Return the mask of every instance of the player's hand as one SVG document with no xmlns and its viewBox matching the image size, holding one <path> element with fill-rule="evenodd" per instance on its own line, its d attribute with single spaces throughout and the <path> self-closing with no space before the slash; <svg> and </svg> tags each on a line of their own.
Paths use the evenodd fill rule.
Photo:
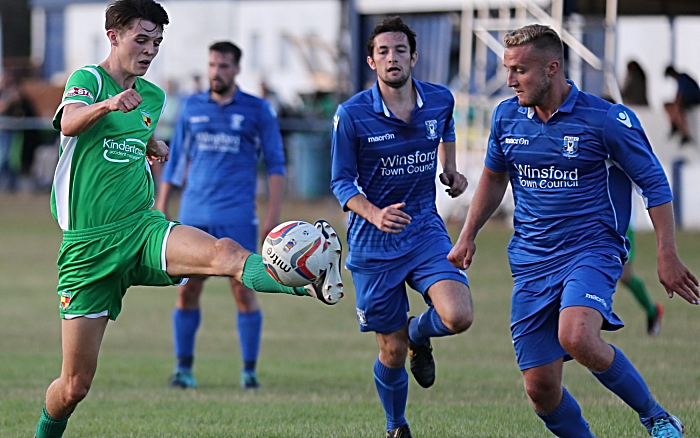
<svg viewBox="0 0 700 438">
<path fill-rule="evenodd" d="M 698 280 L 687 268 L 680 260 L 674 252 L 673 254 L 659 254 L 657 258 L 658 260 L 658 266 L 657 270 L 659 279 L 670 299 L 676 293 L 691 304 L 698 304 L 700 296 L 698 289 L 699 284 Z"/>
<path fill-rule="evenodd" d="M 142 101 L 141 97 L 134 89 L 130 88 L 106 100 L 107 106 L 110 111 L 119 111 L 126 113 L 136 109 Z"/>
<path fill-rule="evenodd" d="M 458 172 L 453 171 L 451 172 L 447 172 L 441 173 L 439 177 L 442 184 L 448 186 L 449 188 L 445 190 L 452 198 L 459 196 L 465 191 L 468 185 L 468 182 L 465 176 Z"/>
<path fill-rule="evenodd" d="M 476 246 L 473 240 L 459 239 L 455 245 L 451 250 L 447 257 L 448 261 L 454 266 L 459 269 L 468 269 L 472 262 L 472 259 L 476 250 Z"/>
<path fill-rule="evenodd" d="M 155 143 L 149 140 L 146 153 L 146 157 L 150 165 L 152 165 L 155 163 L 161 163 L 165 162 L 169 160 L 169 148 L 164 141 L 156 141 Z"/>
<path fill-rule="evenodd" d="M 370 221 L 373 224 L 381 231 L 394 234 L 400 233 L 412 220 L 411 216 L 401 210 L 407 204 L 403 203 L 398 203 L 386 207 L 380 210 Z"/>
</svg>

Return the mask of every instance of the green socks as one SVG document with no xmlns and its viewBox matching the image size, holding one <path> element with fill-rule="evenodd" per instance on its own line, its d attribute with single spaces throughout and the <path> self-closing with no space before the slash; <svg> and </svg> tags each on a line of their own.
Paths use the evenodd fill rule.
<svg viewBox="0 0 700 438">
<path fill-rule="evenodd" d="M 42 415 L 38 423 L 35 434 L 35 438 L 58 438 L 62 437 L 64 431 L 65 431 L 70 414 L 63 419 L 57 420 L 51 417 L 48 413 L 44 405 Z"/>
<path fill-rule="evenodd" d="M 243 285 L 258 292 L 275 293 L 281 293 L 302 296 L 310 296 L 304 287 L 291 287 L 282 285 L 272 278 L 267 272 L 262 261 L 262 256 L 258 254 L 251 254 L 246 260 L 244 266 L 242 276 L 242 281 Z"/>
<path fill-rule="evenodd" d="M 653 318 L 656 316 L 657 310 L 655 305 L 650 298 L 647 291 L 643 281 L 639 277 L 635 275 L 630 280 L 626 285 L 630 290 L 637 301 L 644 309 L 648 318 Z"/>
</svg>

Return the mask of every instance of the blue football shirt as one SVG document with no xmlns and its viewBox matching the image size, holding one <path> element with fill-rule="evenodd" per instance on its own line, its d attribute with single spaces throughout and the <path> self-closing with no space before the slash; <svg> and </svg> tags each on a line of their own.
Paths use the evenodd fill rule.
<svg viewBox="0 0 700 438">
<path fill-rule="evenodd" d="M 441 141 L 455 141 L 453 114 L 454 99 L 450 91 L 444 86 L 413 80 L 417 95 L 417 103 L 412 113 L 410 123 L 406 123 L 393 115 L 382 100 L 377 83 L 370 89 L 359 93 L 339 106 L 334 117 L 332 137 L 332 191 L 346 211 L 348 199 L 361 194 L 380 209 L 393 204 L 406 202 L 404 210 L 413 220 L 401 233 L 393 234 L 383 232 L 354 212 L 350 213 L 347 239 L 349 248 L 346 266 L 359 272 L 376 272 L 387 267 L 378 262 L 401 263 L 400 258 L 429 247 L 438 238 L 448 238 L 444 224 L 435 207 L 436 189 L 437 149 Z"/>
<path fill-rule="evenodd" d="M 170 161 L 165 164 L 162 180 L 178 186 L 185 186 L 182 196 L 178 220 L 189 225 L 202 226 L 249 223 L 255 219 L 255 201 L 258 159 L 262 153 L 269 174 L 285 174 L 285 157 L 276 115 L 267 101 L 245 93 L 239 89 L 228 104 L 221 106 L 210 98 L 209 91 L 191 96 L 184 102 L 170 145 Z"/>
<path fill-rule="evenodd" d="M 520 107 L 516 97 L 503 101 L 494 111 L 485 165 L 495 172 L 508 172 L 515 200 L 514 233 L 508 248 L 512 274 L 521 278 L 534 278 L 560 268 L 580 251 L 603 249 L 626 260 L 629 241 L 624 237 L 630 220 L 632 180 L 648 208 L 672 201 L 672 194 L 662 167 L 655 156 L 637 117 L 630 109 L 622 105 L 614 105 L 600 98 L 578 90 L 573 82 L 567 81 L 571 87 L 568 97 L 546 123 L 535 114 L 534 108 Z"/>
</svg>

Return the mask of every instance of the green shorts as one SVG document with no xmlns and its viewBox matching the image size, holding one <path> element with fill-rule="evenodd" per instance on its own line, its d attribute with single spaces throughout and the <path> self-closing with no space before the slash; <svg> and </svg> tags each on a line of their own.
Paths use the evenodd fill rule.
<svg viewBox="0 0 700 438">
<path fill-rule="evenodd" d="M 166 271 L 165 249 L 170 230 L 177 222 L 167 221 L 162 213 L 156 210 L 147 210 L 110 224 L 84 230 L 64 231 L 57 264 L 59 272 L 58 291 L 61 300 L 59 308 L 61 318 L 70 319 L 80 316 L 94 318 L 106 316 L 115 321 L 121 310 L 123 298 L 128 288 L 133 285 L 162 286 L 184 284 L 186 279 L 170 277 Z"/>
</svg>

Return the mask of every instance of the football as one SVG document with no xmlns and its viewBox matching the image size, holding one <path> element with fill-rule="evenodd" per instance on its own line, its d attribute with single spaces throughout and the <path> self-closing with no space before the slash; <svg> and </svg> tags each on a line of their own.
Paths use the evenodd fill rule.
<svg viewBox="0 0 700 438">
<path fill-rule="evenodd" d="M 263 262 L 268 273 L 278 282 L 284 285 L 295 287 L 307 285 L 324 273 L 330 263 L 330 251 L 326 251 L 328 244 L 320 231 L 313 225 L 303 221 L 288 221 L 277 226 L 266 236 L 262 249 Z"/>
</svg>

